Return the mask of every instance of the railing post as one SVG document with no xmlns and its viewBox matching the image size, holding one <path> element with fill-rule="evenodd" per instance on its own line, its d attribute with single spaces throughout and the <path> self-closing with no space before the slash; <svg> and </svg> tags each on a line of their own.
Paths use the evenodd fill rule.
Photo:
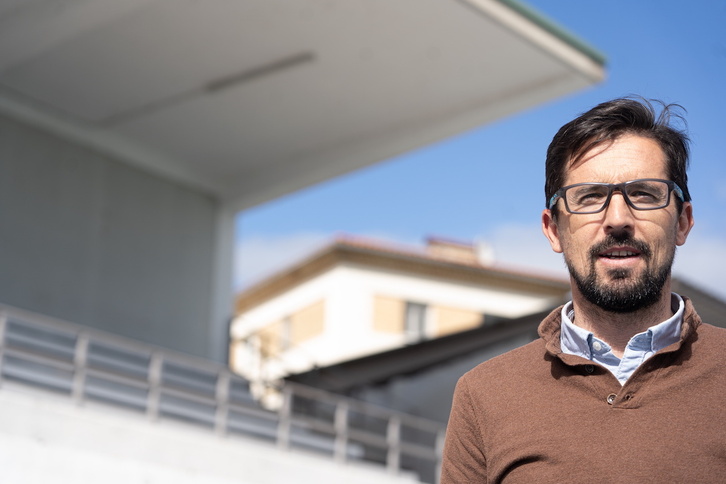
<svg viewBox="0 0 726 484">
<path fill-rule="evenodd" d="M 283 399 L 282 404 L 279 410 L 279 417 L 277 437 L 277 442 L 279 449 L 288 450 L 290 446 L 290 441 L 292 426 L 292 404 L 293 394 L 292 390 L 289 386 L 283 387 Z"/>
<path fill-rule="evenodd" d="M 149 420 L 154 421 L 158 420 L 159 416 L 161 395 L 162 373 L 163 363 L 163 357 L 161 353 L 154 351 L 151 355 L 149 366 L 148 383 L 149 387 L 147 405 L 147 413 Z"/>
<path fill-rule="evenodd" d="M 347 459 L 348 429 L 348 422 L 349 406 L 347 402 L 341 400 L 336 405 L 334 426 L 336 436 L 335 440 L 334 457 L 337 462 L 344 463 Z"/>
<path fill-rule="evenodd" d="M 394 415 L 389 418 L 387 433 L 387 443 L 388 447 L 387 458 L 387 467 L 390 473 L 398 473 L 400 469 L 400 452 L 401 444 L 400 440 L 401 436 L 401 421 L 399 417 Z"/>
<path fill-rule="evenodd" d="M 89 343 L 89 336 L 84 332 L 82 331 L 77 334 L 77 338 L 74 353 L 74 374 L 72 390 L 72 397 L 75 401 L 77 405 L 82 405 L 84 398 L 84 389 L 86 382 L 86 371 Z"/>
<path fill-rule="evenodd" d="M 220 436 L 225 436 L 227 433 L 227 425 L 229 410 L 229 399 L 231 378 L 229 373 L 226 369 L 222 369 L 218 374 L 216 389 L 216 402 L 215 425 L 215 432 Z"/>
<path fill-rule="evenodd" d="M 442 465 L 443 450 L 445 439 L 445 429 L 437 431 L 435 447 L 436 456 L 435 479 L 435 483 L 439 484 L 440 480 Z"/>
</svg>

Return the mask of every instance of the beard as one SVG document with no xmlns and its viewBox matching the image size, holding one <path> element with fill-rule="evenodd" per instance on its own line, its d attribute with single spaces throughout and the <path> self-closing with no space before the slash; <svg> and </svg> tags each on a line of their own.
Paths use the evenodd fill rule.
<svg viewBox="0 0 726 484">
<path fill-rule="evenodd" d="M 675 246 L 660 266 L 651 267 L 652 252 L 646 243 L 629 237 L 621 238 L 611 236 L 590 249 L 590 266 L 588 274 L 579 274 L 569 259 L 565 256 L 565 261 L 570 274 L 578 289 L 588 302 L 595 305 L 608 312 L 621 313 L 634 312 L 651 306 L 660 300 L 664 286 L 670 275 L 675 253 Z M 597 273 L 595 265 L 600 253 L 615 245 L 626 245 L 636 248 L 645 259 L 646 267 L 640 276 L 634 277 L 632 269 L 614 269 L 607 272 L 611 282 L 606 282 L 601 280 Z"/>
</svg>

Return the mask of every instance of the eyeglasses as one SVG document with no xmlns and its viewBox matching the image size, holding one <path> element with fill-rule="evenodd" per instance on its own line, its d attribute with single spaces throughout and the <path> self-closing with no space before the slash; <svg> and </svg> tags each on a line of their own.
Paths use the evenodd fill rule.
<svg viewBox="0 0 726 484">
<path fill-rule="evenodd" d="M 560 188 L 550 199 L 548 208 L 552 209 L 560 197 L 564 200 L 566 210 L 573 214 L 594 214 L 602 211 L 608 206 L 614 191 L 619 190 L 627 204 L 635 210 L 654 210 L 664 208 L 670 204 L 670 192 L 674 190 L 681 202 L 685 201 L 682 189 L 674 181 L 657 179 L 638 179 L 617 184 L 599 183 L 579 183 Z"/>
</svg>

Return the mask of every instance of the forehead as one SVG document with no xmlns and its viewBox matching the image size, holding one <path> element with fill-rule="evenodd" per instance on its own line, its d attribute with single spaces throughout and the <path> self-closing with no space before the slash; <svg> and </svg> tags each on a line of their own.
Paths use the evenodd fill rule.
<svg viewBox="0 0 726 484">
<path fill-rule="evenodd" d="M 610 142 L 603 143 L 586 153 L 575 163 L 570 165 L 565 175 L 565 185 L 587 182 L 594 182 L 617 183 L 642 178 L 655 178 L 668 179 L 665 155 L 658 142 L 650 138 L 630 134 L 626 134 Z"/>
</svg>

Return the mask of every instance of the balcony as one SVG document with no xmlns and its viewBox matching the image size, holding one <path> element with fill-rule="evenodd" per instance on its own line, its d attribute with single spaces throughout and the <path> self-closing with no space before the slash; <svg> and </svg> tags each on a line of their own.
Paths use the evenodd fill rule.
<svg viewBox="0 0 726 484">
<path fill-rule="evenodd" d="M 287 454 L 313 456 L 345 467 L 347 475 L 376 469 L 398 482 L 436 482 L 444 433 L 444 425 L 289 382 L 282 387 L 283 403 L 278 411 L 267 410 L 258 404 L 249 391 L 248 382 L 219 364 L 5 306 L 0 306 L 0 386 L 32 389 L 36 395 L 45 394 L 79 407 L 109 407 L 145 425 L 164 426 L 173 422 L 189 430 L 198 429 L 218 439 L 260 446 Z"/>
</svg>

